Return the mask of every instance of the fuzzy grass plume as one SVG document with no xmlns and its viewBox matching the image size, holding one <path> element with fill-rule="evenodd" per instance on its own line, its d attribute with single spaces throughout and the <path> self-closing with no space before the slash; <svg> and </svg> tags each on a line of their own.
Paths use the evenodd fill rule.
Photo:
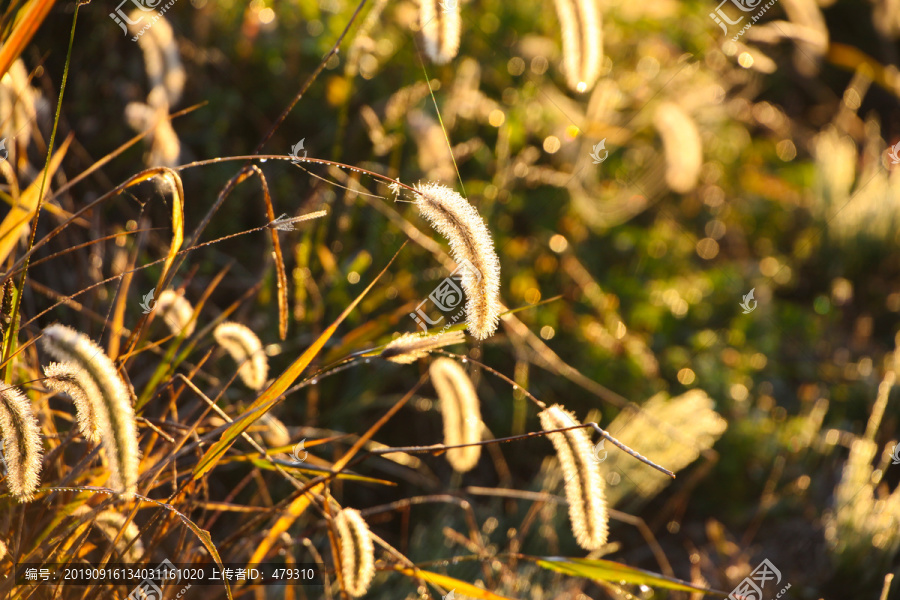
<svg viewBox="0 0 900 600">
<path fill-rule="evenodd" d="M 604 495 L 604 486 L 597 462 L 592 461 L 592 445 L 585 429 L 574 429 L 569 431 L 547 434 L 557 453 L 565 480 L 565 492 L 569 507 L 569 515 L 573 533 L 579 545 L 586 550 L 596 550 L 606 543 L 608 532 L 608 517 Z M 550 430 L 581 425 L 573 414 L 557 404 L 545 409 L 538 415 L 543 429 Z"/>
<path fill-rule="evenodd" d="M 239 323 L 227 321 L 217 326 L 214 331 L 214 337 L 218 344 L 224 348 L 239 366 L 238 374 L 245 385 L 254 390 L 260 390 L 266 383 L 268 372 L 268 365 L 267 358 L 259 338 L 247 327 Z"/>
<path fill-rule="evenodd" d="M 110 541 L 114 540 L 121 530 L 123 530 L 115 549 L 121 557 L 122 562 L 136 563 L 143 557 L 145 550 L 140 537 L 140 530 L 137 524 L 132 520 L 128 521 L 124 515 L 114 510 L 107 510 L 98 514 L 93 523 Z"/>
<path fill-rule="evenodd" d="M 560 22 L 563 47 L 564 71 L 569 88 L 581 94 L 594 87 L 600 74 L 603 52 L 602 15 L 597 0 L 554 0 Z"/>
<path fill-rule="evenodd" d="M 190 302 L 183 296 L 172 290 L 164 290 L 156 302 L 156 308 L 173 334 L 178 336 L 183 330 L 186 336 L 191 336 L 195 329 L 195 322 L 190 321 L 193 315 L 194 309 Z"/>
<path fill-rule="evenodd" d="M 452 359 L 441 357 L 433 361 L 429 369 L 431 378 L 441 403 L 444 429 L 444 444 L 449 446 L 463 444 L 473 444 L 481 441 L 482 424 L 479 403 L 475 388 L 462 366 Z M 475 467 L 480 457 L 481 446 L 468 446 L 461 448 L 450 448 L 446 454 L 448 461 L 457 472 L 467 472 Z"/>
<path fill-rule="evenodd" d="M 430 336 L 414 333 L 406 333 L 388 343 L 379 355 L 382 358 L 400 364 L 410 364 L 426 356 L 432 351 L 445 346 L 461 343 L 466 339 L 463 331 L 449 331 Z"/>
<path fill-rule="evenodd" d="M 344 587 L 349 595 L 353 597 L 360 597 L 366 594 L 374 577 L 374 548 L 371 533 L 365 521 L 357 510 L 345 508 L 338 513 L 334 520 L 336 525 L 340 541 L 341 574 Z"/>
<path fill-rule="evenodd" d="M 41 451 L 40 428 L 29 401 L 19 389 L 14 387 L 5 387 L 0 392 L 0 428 L 3 440 L 3 453 L 7 470 L 6 481 L 11 493 L 20 501 L 29 502 L 38 486 L 41 466 Z"/>
<path fill-rule="evenodd" d="M 420 212 L 450 244 L 452 256 L 459 266 L 462 286 L 467 298 L 466 312 L 469 332 L 477 339 L 486 339 L 494 333 L 497 327 L 502 307 L 499 297 L 500 267 L 489 230 L 477 210 L 460 195 L 448 187 L 436 183 L 416 184 L 416 204 Z"/>
<path fill-rule="evenodd" d="M 58 361 L 76 366 L 93 384 L 99 393 L 88 398 L 97 421 L 104 450 L 110 469 L 109 487 L 129 498 L 136 490 L 139 466 L 138 433 L 131 398 L 127 385 L 118 373 L 114 364 L 99 346 L 83 334 L 61 324 L 55 324 L 44 329 L 41 339 L 43 348 Z"/>
<path fill-rule="evenodd" d="M 426 54 L 432 62 L 439 65 L 447 63 L 458 54 L 460 43 L 460 34 L 461 26 L 459 0 L 420 0 L 420 26 Z"/>
<path fill-rule="evenodd" d="M 91 442 L 97 443 L 101 441 L 101 434 L 100 423 L 92 400 L 100 397 L 101 393 L 93 379 L 81 368 L 73 363 L 54 363 L 44 367 L 45 385 L 53 391 L 69 395 L 74 401 L 79 428 L 86 439 Z"/>
<path fill-rule="evenodd" d="M 665 179 L 668 186 L 677 193 L 686 193 L 696 186 L 703 162 L 701 135 L 694 120 L 679 106 L 670 102 L 663 102 L 656 109 L 653 119 L 654 125 L 663 141 L 666 163 Z"/>
</svg>

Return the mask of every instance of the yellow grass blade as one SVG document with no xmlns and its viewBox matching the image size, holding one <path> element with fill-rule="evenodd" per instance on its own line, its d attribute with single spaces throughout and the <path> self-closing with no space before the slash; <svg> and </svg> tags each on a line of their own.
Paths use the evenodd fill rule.
<svg viewBox="0 0 900 600">
<path fill-rule="evenodd" d="M 13 206 L 0 225 L 0 263 L 4 262 L 15 247 L 21 236 L 30 224 L 38 204 L 41 184 L 43 177 L 42 171 L 27 188 L 20 195 L 17 203 Z M 47 169 L 47 176 L 52 176 L 58 168 L 73 138 L 71 134 L 63 143 L 51 159 Z M 45 195 L 48 195 L 48 190 L 45 190 Z"/>
<path fill-rule="evenodd" d="M 427 571 L 417 569 L 398 567 L 394 567 L 394 570 L 411 578 L 418 578 L 446 589 L 454 591 L 457 595 L 483 600 L 513 600 L 505 596 L 501 596 L 484 589 L 476 587 L 471 584 L 449 576 Z"/>
<path fill-rule="evenodd" d="M 20 11 L 12 32 L 0 47 L 0 77 L 5 74 L 30 41 L 54 4 L 56 0 L 31 0 Z"/>
</svg>

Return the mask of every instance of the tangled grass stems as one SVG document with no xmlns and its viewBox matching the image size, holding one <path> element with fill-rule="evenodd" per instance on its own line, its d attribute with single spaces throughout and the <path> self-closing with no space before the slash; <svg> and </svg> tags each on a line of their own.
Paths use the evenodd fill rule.
<svg viewBox="0 0 900 600">
<path fill-rule="evenodd" d="M 58 361 L 73 365 L 88 377 L 99 392 L 98 396 L 88 398 L 97 421 L 104 450 L 110 469 L 109 487 L 129 499 L 135 494 L 139 468 L 139 455 L 136 423 L 129 390 L 110 359 L 99 346 L 82 333 L 60 324 L 54 324 L 44 329 L 41 341 L 43 348 Z"/>
</svg>

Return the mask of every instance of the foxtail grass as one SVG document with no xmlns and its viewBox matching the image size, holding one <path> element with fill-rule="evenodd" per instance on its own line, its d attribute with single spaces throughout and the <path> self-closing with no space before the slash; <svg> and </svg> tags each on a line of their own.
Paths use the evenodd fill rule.
<svg viewBox="0 0 900 600">
<path fill-rule="evenodd" d="M 560 22 L 563 51 L 563 66 L 568 87 L 581 94 L 594 87 L 600 74 L 603 55 L 602 14 L 597 0 L 555 0 L 556 11 Z"/>
<path fill-rule="evenodd" d="M 54 363 L 44 367 L 45 385 L 57 393 L 64 393 L 70 396 L 75 404 L 77 421 L 82 434 L 88 441 L 98 443 L 101 439 L 100 422 L 96 413 L 93 400 L 100 397 L 101 393 L 94 381 L 86 371 L 74 363 Z"/>
<path fill-rule="evenodd" d="M 0 428 L 3 440 L 3 454 L 7 470 L 6 480 L 10 491 L 20 502 L 30 502 L 39 484 L 42 449 L 39 424 L 33 412 L 30 402 L 17 387 L 5 387 L 0 392 Z"/>
<path fill-rule="evenodd" d="M 227 321 L 217 326 L 214 331 L 214 337 L 218 344 L 224 348 L 239 366 L 238 374 L 245 385 L 254 390 L 260 390 L 266 383 L 268 372 L 268 361 L 259 338 L 247 327 L 239 323 Z"/>
<path fill-rule="evenodd" d="M 139 471 L 139 454 L 136 422 L 128 387 L 117 371 L 113 363 L 100 347 L 85 335 L 61 324 L 55 324 L 45 328 L 41 340 L 43 348 L 58 361 L 71 365 L 92 381 L 98 392 L 98 396 L 87 396 L 96 420 L 110 472 L 108 486 L 128 499 L 135 493 Z"/>
<path fill-rule="evenodd" d="M 458 54 L 460 44 L 461 26 L 459 0 L 420 0 L 420 26 L 426 55 L 435 64 L 446 64 Z"/>
<path fill-rule="evenodd" d="M 400 364 L 410 364 L 436 350 L 445 346 L 461 343 L 465 340 L 465 334 L 461 331 L 450 331 L 429 336 L 415 333 L 406 333 L 388 343 L 379 355 L 382 358 Z"/>
<path fill-rule="evenodd" d="M 569 507 L 569 515 L 573 533 L 578 544 L 586 550 L 595 550 L 606 544 L 608 532 L 608 516 L 605 502 L 603 481 L 599 471 L 598 463 L 592 460 L 592 446 L 587 432 L 583 428 L 547 434 L 554 447 L 565 478 L 565 493 Z M 539 416 L 542 427 L 546 430 L 558 429 L 580 425 L 574 414 L 565 410 L 558 403 L 542 411 Z"/>
<path fill-rule="evenodd" d="M 429 370 L 432 381 L 440 400 L 444 431 L 444 445 L 451 446 L 465 444 L 476 444 L 481 441 L 482 423 L 478 398 L 473 383 L 463 368 L 454 360 L 442 357 L 434 360 Z M 448 461 L 457 472 L 467 472 L 475 467 L 480 457 L 481 447 L 476 445 L 449 449 L 446 454 Z"/>
<path fill-rule="evenodd" d="M 190 302 L 182 295 L 172 290 L 164 290 L 156 302 L 156 309 L 174 335 L 179 335 L 184 331 L 185 336 L 190 336 L 194 332 L 195 326 L 195 322 L 191 321 L 193 315 L 194 309 Z"/>
<path fill-rule="evenodd" d="M 341 573 L 343 585 L 349 595 L 356 598 L 361 597 L 366 594 L 370 587 L 375 572 L 374 565 L 374 548 L 371 533 L 367 524 L 358 511 L 346 508 L 338 513 L 334 519 L 340 541 L 340 551 Z"/>
<path fill-rule="evenodd" d="M 666 163 L 665 180 L 670 189 L 678 193 L 686 193 L 696 186 L 703 162 L 702 141 L 696 123 L 682 108 L 672 102 L 663 102 L 656 109 L 653 119 L 654 125 L 663 142 Z"/>
<path fill-rule="evenodd" d="M 459 194 L 448 187 L 436 183 L 416 184 L 416 204 L 420 212 L 442 236 L 448 240 L 453 258 L 457 263 L 461 272 L 461 283 L 467 297 L 466 312 L 469 332 L 477 339 L 486 339 L 496 331 L 502 307 L 499 296 L 500 280 L 500 266 L 489 230 L 476 209 Z"/>
</svg>

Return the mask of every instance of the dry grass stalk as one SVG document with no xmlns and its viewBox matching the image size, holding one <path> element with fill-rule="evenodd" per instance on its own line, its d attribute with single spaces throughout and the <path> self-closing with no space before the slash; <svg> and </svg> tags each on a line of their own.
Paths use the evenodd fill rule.
<svg viewBox="0 0 900 600">
<path fill-rule="evenodd" d="M 486 339 L 494 333 L 497 327 L 502 307 L 499 297 L 500 267 L 489 230 L 477 210 L 460 195 L 448 187 L 436 183 L 416 184 L 416 203 L 420 212 L 440 234 L 448 240 L 453 258 L 461 268 L 462 285 L 467 297 L 466 311 L 469 332 L 477 339 Z"/>
<path fill-rule="evenodd" d="M 365 521 L 357 510 L 345 508 L 338 513 L 334 520 L 337 528 L 340 541 L 340 549 L 341 571 L 343 585 L 348 594 L 353 597 L 360 597 L 366 594 L 374 577 L 374 548 L 371 533 Z"/>
<path fill-rule="evenodd" d="M 596 550 L 606 543 L 608 532 L 608 517 L 604 495 L 604 485 L 599 470 L 599 463 L 592 461 L 592 445 L 585 429 L 574 429 L 569 431 L 547 434 L 557 453 L 565 480 L 565 492 L 569 507 L 569 514 L 573 533 L 579 545 L 586 550 Z M 558 403 L 538 414 L 543 429 L 550 430 L 581 425 L 572 412 L 565 411 Z"/>
<path fill-rule="evenodd" d="M 568 86 L 574 91 L 582 93 L 594 87 L 600 74 L 603 52 L 602 15 L 597 0 L 554 0 L 560 22 L 563 45 L 564 69 Z"/>
<path fill-rule="evenodd" d="M 663 141 L 666 163 L 665 181 L 674 192 L 685 193 L 696 187 L 703 161 L 701 137 L 695 121 L 675 103 L 663 102 L 657 108 L 653 118 L 654 125 Z"/>
<path fill-rule="evenodd" d="M 97 424 L 110 470 L 109 487 L 129 498 L 135 493 L 139 470 L 139 457 L 137 428 L 128 386 L 118 373 L 114 364 L 99 346 L 83 334 L 63 325 L 55 324 L 45 328 L 41 341 L 44 349 L 57 360 L 74 366 L 90 380 L 99 392 L 97 396 L 88 396 Z"/>
<path fill-rule="evenodd" d="M 410 364 L 421 358 L 427 356 L 430 352 L 439 348 L 464 342 L 465 334 L 461 331 L 449 331 L 430 336 L 417 333 L 406 333 L 388 343 L 379 355 L 382 358 L 400 364 Z"/>
<path fill-rule="evenodd" d="M 444 444 L 448 446 L 464 444 L 475 444 L 481 441 L 482 424 L 478 397 L 473 384 L 463 368 L 454 360 L 442 357 L 433 361 L 429 369 L 431 378 L 441 403 L 444 429 Z M 451 448 L 446 454 L 448 461 L 457 472 L 467 472 L 477 465 L 481 452 L 481 446 L 468 446 L 461 448 Z"/>
<path fill-rule="evenodd" d="M 30 502 L 39 484 L 41 464 L 41 445 L 39 424 L 32 410 L 31 403 L 19 389 L 14 387 L 5 387 L 0 392 L 0 428 L 3 440 L 3 455 L 7 471 L 6 481 L 11 493 L 21 502 Z"/>
<path fill-rule="evenodd" d="M 435 64 L 446 64 L 458 54 L 460 42 L 460 32 L 461 26 L 459 0 L 420 0 L 420 23 L 426 56 Z"/>
<path fill-rule="evenodd" d="M 224 322 L 217 326 L 214 332 L 214 337 L 219 345 L 223 347 L 235 361 L 239 365 L 238 374 L 245 385 L 255 390 L 260 390 L 266 383 L 268 372 L 268 364 L 266 355 L 259 339 L 248 327 L 236 322 Z"/>
<path fill-rule="evenodd" d="M 192 335 L 195 329 L 195 322 L 190 321 L 193 315 L 194 309 L 190 302 L 183 296 L 172 290 L 164 290 L 156 302 L 156 308 L 173 334 L 178 336 L 183 330 L 186 337 Z"/>
<path fill-rule="evenodd" d="M 101 393 L 91 377 L 82 369 L 74 363 L 54 363 L 44 367 L 45 385 L 55 392 L 68 394 L 74 401 L 78 423 L 83 436 L 90 442 L 99 443 L 101 439 L 100 424 L 92 403 L 91 398 L 99 398 Z"/>
</svg>

